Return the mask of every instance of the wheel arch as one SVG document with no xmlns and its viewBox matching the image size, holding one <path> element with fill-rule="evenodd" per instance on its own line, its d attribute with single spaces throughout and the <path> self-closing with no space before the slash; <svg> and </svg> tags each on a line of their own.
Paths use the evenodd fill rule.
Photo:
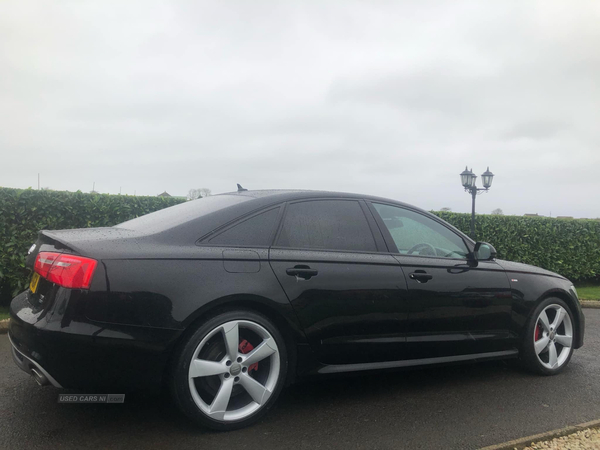
<svg viewBox="0 0 600 450">
<path fill-rule="evenodd" d="M 295 380 L 298 357 L 297 352 L 297 345 L 305 340 L 304 334 L 300 329 L 290 305 L 282 305 L 267 298 L 248 294 L 227 296 L 208 303 L 194 311 L 184 322 L 185 329 L 171 350 L 171 356 L 175 355 L 179 346 L 183 345 L 194 331 L 205 321 L 219 314 L 236 309 L 249 310 L 262 314 L 274 323 L 284 340 L 288 357 L 288 371 L 286 379 L 286 385 L 292 384 Z M 171 359 L 164 371 L 169 372 L 171 365 Z"/>
</svg>

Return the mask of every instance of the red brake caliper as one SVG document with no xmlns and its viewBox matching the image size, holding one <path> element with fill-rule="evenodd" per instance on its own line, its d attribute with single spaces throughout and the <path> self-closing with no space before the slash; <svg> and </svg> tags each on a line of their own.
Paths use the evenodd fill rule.
<svg viewBox="0 0 600 450">
<path fill-rule="evenodd" d="M 239 350 L 242 354 L 246 354 L 253 350 L 254 349 L 253 345 L 248 342 L 247 340 L 243 339 L 240 343 L 238 348 Z M 248 372 L 254 371 L 258 370 L 258 363 L 255 363 L 248 367 Z"/>
<path fill-rule="evenodd" d="M 537 327 L 536 327 L 534 340 L 537 341 L 541 338 L 542 334 L 542 328 L 540 324 L 538 323 Z"/>
</svg>

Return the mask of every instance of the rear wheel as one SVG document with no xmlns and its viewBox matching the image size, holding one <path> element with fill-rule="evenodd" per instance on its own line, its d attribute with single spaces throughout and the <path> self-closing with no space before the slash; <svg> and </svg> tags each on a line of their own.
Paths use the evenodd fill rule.
<svg viewBox="0 0 600 450">
<path fill-rule="evenodd" d="M 273 405 L 284 383 L 287 370 L 287 355 L 283 338 L 271 321 L 263 315 L 251 311 L 237 310 L 220 314 L 199 327 L 179 350 L 171 378 L 171 387 L 176 404 L 188 416 L 200 424 L 219 430 L 237 429 L 249 425 L 264 415 Z"/>
<path fill-rule="evenodd" d="M 573 340 L 575 328 L 575 323 L 569 307 L 563 300 L 556 298 L 548 298 L 539 304 L 529 321 L 523 346 L 524 362 L 533 371 L 546 375 L 553 375 L 558 373 L 566 367 L 571 358 L 573 351 Z"/>
</svg>

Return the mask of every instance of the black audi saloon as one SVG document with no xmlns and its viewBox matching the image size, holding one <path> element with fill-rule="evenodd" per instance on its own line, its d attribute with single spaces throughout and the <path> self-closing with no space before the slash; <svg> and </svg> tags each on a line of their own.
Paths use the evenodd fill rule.
<svg viewBox="0 0 600 450">
<path fill-rule="evenodd" d="M 39 382 L 61 388 L 115 391 L 166 387 L 182 412 L 201 425 L 227 431 L 253 423 L 271 409 L 283 387 L 301 377 L 506 358 L 517 358 L 529 369 L 544 375 L 556 374 L 567 366 L 574 350 L 583 345 L 584 319 L 573 283 L 559 275 L 533 266 L 498 259 L 491 244 L 476 242 L 432 214 L 400 202 L 371 196 L 329 192 L 280 190 L 240 191 L 191 201 L 106 228 L 41 231 L 25 262 L 33 271 L 30 287 L 11 301 L 9 333 L 15 363 Z"/>
</svg>

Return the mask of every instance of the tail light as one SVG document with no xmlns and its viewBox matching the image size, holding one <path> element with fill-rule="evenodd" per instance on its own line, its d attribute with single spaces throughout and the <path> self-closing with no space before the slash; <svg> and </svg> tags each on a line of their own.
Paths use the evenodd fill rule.
<svg viewBox="0 0 600 450">
<path fill-rule="evenodd" d="M 77 289 L 89 289 L 94 272 L 97 265 L 97 261 L 93 259 L 67 254 L 51 252 L 40 252 L 37 256 L 34 267 L 34 271 L 44 278 L 51 282 L 66 288 Z"/>
</svg>

